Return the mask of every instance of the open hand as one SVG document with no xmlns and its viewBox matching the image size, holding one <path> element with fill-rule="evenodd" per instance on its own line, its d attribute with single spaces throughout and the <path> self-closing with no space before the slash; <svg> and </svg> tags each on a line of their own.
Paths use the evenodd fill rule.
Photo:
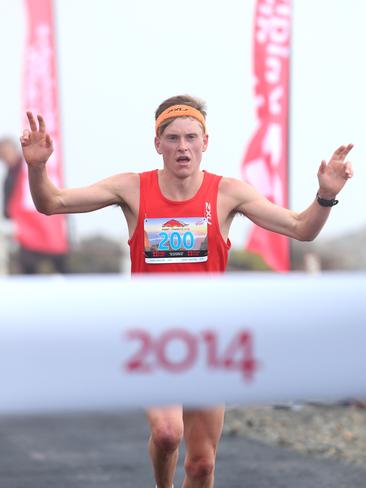
<svg viewBox="0 0 366 488">
<path fill-rule="evenodd" d="M 33 115 L 31 112 L 27 112 L 28 121 L 29 121 L 30 130 L 24 130 L 22 137 L 20 139 L 24 157 L 27 164 L 34 167 L 43 166 L 47 162 L 53 151 L 53 144 L 50 136 L 46 131 L 45 121 L 41 115 L 37 115 L 38 123 L 38 127 Z"/>
<path fill-rule="evenodd" d="M 318 193 L 321 198 L 330 199 L 334 198 L 341 190 L 345 184 L 347 180 L 353 176 L 353 171 L 351 163 L 346 160 L 348 154 L 353 147 L 352 143 L 346 146 L 342 145 L 334 152 L 328 163 L 324 160 L 322 161 L 318 171 L 319 189 Z"/>
</svg>

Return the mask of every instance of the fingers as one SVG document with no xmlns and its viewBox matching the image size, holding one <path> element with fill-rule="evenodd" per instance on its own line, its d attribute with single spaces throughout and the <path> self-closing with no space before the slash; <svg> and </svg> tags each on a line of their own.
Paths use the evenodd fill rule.
<svg viewBox="0 0 366 488">
<path fill-rule="evenodd" d="M 327 164 L 325 160 L 322 160 L 322 161 L 319 168 L 318 173 L 319 174 L 320 174 L 324 173 L 326 168 L 326 164 Z"/>
<path fill-rule="evenodd" d="M 337 160 L 340 161 L 344 161 L 349 153 L 353 147 L 353 144 L 348 144 L 347 146 L 343 145 L 338 148 L 334 153 L 331 159 Z"/>
<path fill-rule="evenodd" d="M 20 142 L 22 146 L 29 144 L 30 138 L 30 132 L 28 130 L 24 130 L 22 136 L 20 138 Z"/>
<path fill-rule="evenodd" d="M 354 173 L 353 174 L 353 170 L 351 162 L 347 161 L 345 164 L 345 178 L 348 179 L 352 177 Z"/>
<path fill-rule="evenodd" d="M 40 143 L 52 148 L 53 144 L 50 135 L 46 131 L 46 125 L 44 119 L 41 114 L 37 114 L 37 121 L 30 110 L 26 112 L 29 123 L 30 130 L 24 130 L 20 140 L 22 147 L 29 145 L 33 143 Z"/>
<path fill-rule="evenodd" d="M 52 140 L 49 134 L 47 132 L 46 137 L 46 143 L 48 147 L 52 147 L 53 145 Z"/>
<path fill-rule="evenodd" d="M 31 112 L 27 112 L 27 117 L 29 122 L 30 128 L 33 131 L 37 131 L 37 125 L 34 118 L 32 113 Z"/>
<path fill-rule="evenodd" d="M 38 123 L 38 127 L 35 119 L 32 112 L 28 111 L 26 112 L 30 127 L 31 130 L 35 132 L 38 131 L 42 133 L 46 133 L 46 125 L 42 115 L 38 114 L 37 117 Z"/>
<path fill-rule="evenodd" d="M 43 118 L 39 113 L 37 116 L 37 117 L 39 124 L 39 131 L 43 133 L 47 132 L 46 131 L 46 127 L 45 122 Z"/>
</svg>

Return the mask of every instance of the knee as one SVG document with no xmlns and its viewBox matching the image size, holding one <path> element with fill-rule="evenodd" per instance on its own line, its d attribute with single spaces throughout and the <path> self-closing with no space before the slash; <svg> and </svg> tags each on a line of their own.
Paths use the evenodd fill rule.
<svg viewBox="0 0 366 488">
<path fill-rule="evenodd" d="M 169 427 L 161 428 L 153 429 L 151 437 L 154 444 L 159 450 L 165 452 L 169 453 L 170 452 L 174 452 L 178 447 L 182 437 L 182 433 Z"/>
<path fill-rule="evenodd" d="M 198 457 L 196 458 L 190 458 L 186 459 L 185 464 L 185 469 L 188 479 L 206 479 L 213 475 L 215 465 L 214 458 L 208 457 Z"/>
</svg>

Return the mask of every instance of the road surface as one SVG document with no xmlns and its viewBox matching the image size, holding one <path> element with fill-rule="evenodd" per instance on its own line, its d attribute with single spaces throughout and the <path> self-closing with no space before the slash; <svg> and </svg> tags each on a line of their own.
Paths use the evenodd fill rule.
<svg viewBox="0 0 366 488">
<path fill-rule="evenodd" d="M 0 488 L 153 488 L 154 484 L 146 448 L 148 432 L 143 413 L 139 412 L 122 413 L 95 413 L 30 416 L 23 417 L 5 416 L 0 417 Z M 265 446 L 259 442 L 237 437 L 223 436 L 219 449 L 216 470 L 216 488 L 360 488 L 366 486 L 366 467 L 348 466 L 335 461 L 313 459 L 281 448 Z M 175 485 L 179 488 L 183 477 L 183 453 L 182 449 L 176 475 Z"/>
</svg>

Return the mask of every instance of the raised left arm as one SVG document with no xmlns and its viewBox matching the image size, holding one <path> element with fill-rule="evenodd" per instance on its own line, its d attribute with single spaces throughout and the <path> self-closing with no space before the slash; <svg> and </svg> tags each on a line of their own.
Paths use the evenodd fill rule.
<svg viewBox="0 0 366 488">
<path fill-rule="evenodd" d="M 331 207 L 325 207 L 320 205 L 316 198 L 308 208 L 302 212 L 298 213 L 274 204 L 268 200 L 248 184 L 233 180 L 227 180 L 225 193 L 230 193 L 233 204 L 233 211 L 241 213 L 245 215 L 258 225 L 269 230 L 303 241 L 313 240 L 317 236 L 324 225 L 329 215 Z M 320 165 L 318 173 L 319 189 L 316 197 L 326 200 L 333 200 L 341 190 L 348 179 L 353 176 L 352 164 L 345 159 L 354 145 L 350 145 L 338 147 L 327 164 L 323 159 Z"/>
</svg>

